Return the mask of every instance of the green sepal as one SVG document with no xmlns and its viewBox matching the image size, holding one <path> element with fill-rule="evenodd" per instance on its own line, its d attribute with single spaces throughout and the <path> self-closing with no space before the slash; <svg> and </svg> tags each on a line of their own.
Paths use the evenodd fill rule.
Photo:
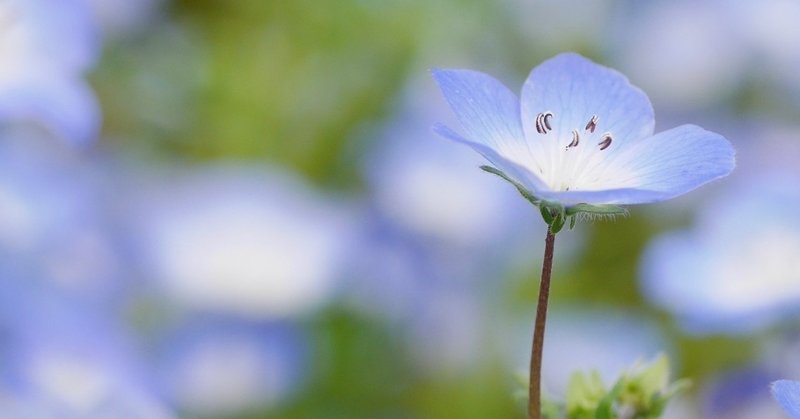
<svg viewBox="0 0 800 419">
<path fill-rule="evenodd" d="M 483 165 L 479 168 L 487 172 L 498 176 L 515 186 L 516 188 L 523 197 L 534 205 L 538 206 L 540 201 L 540 200 L 533 195 L 532 192 L 519 183 L 512 179 L 502 171 L 498 169 L 487 165 Z"/>
<path fill-rule="evenodd" d="M 552 233 L 555 234 L 561 231 L 566 221 L 566 217 L 565 208 L 559 202 L 545 201 L 540 201 L 539 206 L 543 218 L 548 225 Z"/>
<path fill-rule="evenodd" d="M 625 208 L 613 205 L 604 204 L 596 205 L 581 203 L 566 208 L 566 215 L 575 215 L 583 213 L 599 216 L 607 216 L 626 215 L 629 213 Z"/>
<path fill-rule="evenodd" d="M 555 234 L 561 231 L 565 225 L 566 219 L 563 211 L 558 213 L 554 218 L 552 223 L 550 225 L 550 231 Z"/>
</svg>

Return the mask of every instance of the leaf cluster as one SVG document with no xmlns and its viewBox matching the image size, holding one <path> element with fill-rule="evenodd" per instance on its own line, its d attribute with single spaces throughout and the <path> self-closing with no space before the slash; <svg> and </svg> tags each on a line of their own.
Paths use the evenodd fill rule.
<svg viewBox="0 0 800 419">
<path fill-rule="evenodd" d="M 677 394 L 689 388 L 690 382 L 684 379 L 670 383 L 669 362 L 666 356 L 661 355 L 649 364 L 639 363 L 623 374 L 610 389 L 606 387 L 597 371 L 589 373 L 577 372 L 570 379 L 564 404 L 560 405 L 551 401 L 544 404 L 543 417 L 550 419 L 652 419 L 661 417 L 669 401 Z"/>
</svg>

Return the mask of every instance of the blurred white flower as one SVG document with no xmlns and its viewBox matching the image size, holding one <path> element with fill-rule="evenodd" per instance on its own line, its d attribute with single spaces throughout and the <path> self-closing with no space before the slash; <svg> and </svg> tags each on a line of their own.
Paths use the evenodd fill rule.
<svg viewBox="0 0 800 419">
<path fill-rule="evenodd" d="M 236 313 L 257 318 L 268 318 L 303 314 L 324 302 L 334 289 L 350 245 L 348 216 L 343 208 L 319 195 L 302 182 L 287 173 L 230 166 L 214 168 L 176 176 L 166 181 L 162 179 L 145 200 L 139 226 L 140 240 L 152 275 L 177 299 L 195 307 Z"/>
</svg>

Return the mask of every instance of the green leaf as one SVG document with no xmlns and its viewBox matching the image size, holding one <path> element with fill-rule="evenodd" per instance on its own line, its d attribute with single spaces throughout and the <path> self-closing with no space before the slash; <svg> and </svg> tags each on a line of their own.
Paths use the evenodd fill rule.
<svg viewBox="0 0 800 419">
<path fill-rule="evenodd" d="M 582 372 L 577 372 L 572 375 L 568 384 L 566 398 L 566 409 L 569 418 L 591 418 L 599 402 L 606 393 L 605 387 L 599 374 L 597 371 L 593 371 L 588 375 Z"/>
<path fill-rule="evenodd" d="M 669 362 L 667 358 L 664 354 L 660 354 L 657 358 L 638 375 L 637 380 L 643 393 L 647 395 L 658 393 L 666 389 L 668 385 L 670 372 L 669 369 Z"/>
<path fill-rule="evenodd" d="M 616 419 L 616 414 L 614 409 L 626 385 L 625 377 L 623 375 L 615 384 L 612 388 L 599 402 L 595 414 L 595 419 Z"/>
</svg>

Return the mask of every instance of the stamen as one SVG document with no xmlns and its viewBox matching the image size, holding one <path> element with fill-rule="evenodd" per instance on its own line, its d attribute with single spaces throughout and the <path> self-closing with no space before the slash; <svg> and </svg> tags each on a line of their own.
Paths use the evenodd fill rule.
<svg viewBox="0 0 800 419">
<path fill-rule="evenodd" d="M 612 137 L 610 133 L 606 133 L 604 134 L 603 134 L 601 142 L 598 143 L 599 146 L 601 151 L 604 150 L 610 146 L 612 142 Z"/>
<path fill-rule="evenodd" d="M 550 119 L 554 116 L 550 111 L 543 113 L 539 113 L 536 118 L 535 124 L 537 132 L 541 134 L 545 134 L 553 128 L 550 123 Z"/>
<path fill-rule="evenodd" d="M 577 130 L 573 130 L 572 133 L 572 139 L 571 143 L 566 146 L 567 151 L 570 148 L 578 146 L 579 144 L 580 139 L 579 134 Z"/>
<path fill-rule="evenodd" d="M 589 122 L 587 124 L 585 128 L 585 130 L 589 132 L 590 133 L 594 133 L 595 130 L 599 119 L 597 115 L 593 115 Z"/>
</svg>

